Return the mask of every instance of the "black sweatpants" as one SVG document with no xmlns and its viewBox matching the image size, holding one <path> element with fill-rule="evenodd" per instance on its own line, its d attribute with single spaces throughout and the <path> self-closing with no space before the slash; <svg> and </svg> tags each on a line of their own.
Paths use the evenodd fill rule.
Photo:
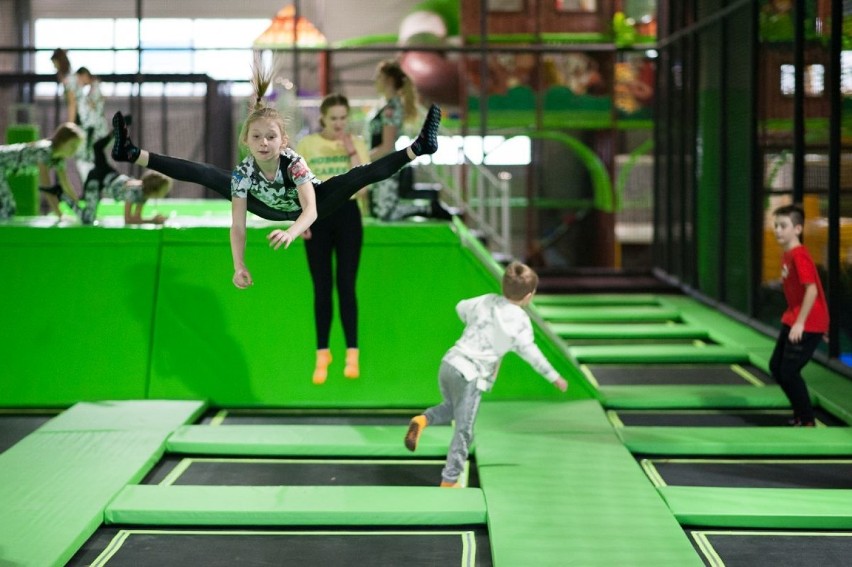
<svg viewBox="0 0 852 567">
<path fill-rule="evenodd" d="M 356 292 L 356 281 L 363 238 L 363 229 L 360 211 L 356 201 L 349 201 L 324 218 L 316 221 L 311 227 L 311 238 L 304 241 L 306 249 L 308 262 L 314 288 L 314 309 L 317 349 L 328 349 L 330 330 L 333 313 L 333 290 L 336 283 L 341 322 L 343 327 L 347 348 L 358 348 L 357 337 L 358 314 Z M 317 189 L 318 193 L 325 190 L 325 182 Z M 336 263 L 336 275 L 333 267 Z"/>
<path fill-rule="evenodd" d="M 318 219 L 326 217 L 348 201 L 357 191 L 366 186 L 388 178 L 410 162 L 406 150 L 398 150 L 373 162 L 355 167 L 343 174 L 332 177 L 321 183 L 322 190 L 317 189 L 316 198 Z M 231 200 L 231 171 L 208 164 L 190 161 L 163 155 L 149 153 L 149 163 L 147 167 L 177 180 L 199 184 L 216 192 L 226 199 Z M 283 212 L 273 208 L 249 194 L 247 201 L 248 211 L 268 220 L 295 220 L 302 211 Z"/>
<path fill-rule="evenodd" d="M 809 361 L 822 339 L 822 333 L 803 333 L 801 340 L 797 343 L 790 342 L 789 338 L 790 326 L 782 325 L 769 365 L 772 378 L 776 380 L 789 400 L 794 410 L 794 416 L 802 422 L 814 422 L 814 414 L 807 386 L 801 375 L 801 370 Z"/>
</svg>

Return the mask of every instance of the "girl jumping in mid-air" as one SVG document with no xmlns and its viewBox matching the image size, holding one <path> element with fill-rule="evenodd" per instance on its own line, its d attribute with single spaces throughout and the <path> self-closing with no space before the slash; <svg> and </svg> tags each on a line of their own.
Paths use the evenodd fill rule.
<svg viewBox="0 0 852 567">
<path fill-rule="evenodd" d="M 322 182 L 322 191 L 315 193 L 315 185 L 320 183 L 300 156 L 287 146 L 288 141 L 283 118 L 277 110 L 265 105 L 263 97 L 271 81 L 271 74 L 255 65 L 252 82 L 255 92 L 254 105 L 242 128 L 239 141 L 248 147 L 250 153 L 232 172 L 213 166 L 150 153 L 139 148 L 130 141 L 126 123 L 121 113 L 116 113 L 113 120 L 115 142 L 112 155 L 115 160 L 129 162 L 158 171 L 174 179 L 197 183 L 213 190 L 232 201 L 231 245 L 235 271 L 232 281 L 236 287 L 243 289 L 252 285 L 253 281 L 244 261 L 247 211 L 270 220 L 294 220 L 287 230 L 275 229 L 267 237 L 274 249 L 286 247 L 318 218 L 324 218 L 344 204 L 361 188 L 386 178 L 420 155 L 431 154 L 437 151 L 437 133 L 441 117 L 440 108 L 434 105 L 430 107 L 420 134 L 408 148 L 391 153 L 374 162 L 353 168 L 346 173 Z"/>
</svg>

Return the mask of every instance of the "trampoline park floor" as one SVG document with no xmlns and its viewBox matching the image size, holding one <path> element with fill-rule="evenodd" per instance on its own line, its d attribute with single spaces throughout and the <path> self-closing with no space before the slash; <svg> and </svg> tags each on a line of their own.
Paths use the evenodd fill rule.
<svg viewBox="0 0 852 567">
<path fill-rule="evenodd" d="M 706 529 L 695 528 L 686 530 L 687 535 L 707 567 L 779 567 L 809 565 L 824 567 L 840 567 L 849 565 L 852 557 L 852 532 L 846 531 L 755 530 L 744 530 Z"/>
<path fill-rule="evenodd" d="M 481 525 L 372 526 L 369 517 L 361 525 L 255 526 L 184 526 L 102 525 L 75 554 L 67 566 L 104 566 L 115 567 L 149 565 L 182 567 L 186 565 L 327 566 L 378 565 L 489 567 L 493 565 L 487 528 Z M 144 485 L 228 487 L 405 486 L 438 486 L 444 462 L 443 458 L 407 459 L 381 458 L 277 458 L 213 456 L 166 453 L 140 483 Z M 233 408 L 207 410 L 195 425 L 226 428 L 232 426 L 298 426 L 315 427 L 350 425 L 405 426 L 417 411 L 404 409 L 379 410 L 369 409 L 258 409 Z M 460 480 L 464 487 L 478 486 L 475 463 L 470 459 Z"/>
<path fill-rule="evenodd" d="M 608 410 L 607 415 L 615 427 L 790 427 L 788 420 L 792 418 L 791 409 L 687 409 L 657 410 Z M 820 408 L 815 408 L 816 427 L 843 427 L 847 424 Z"/>
<path fill-rule="evenodd" d="M 215 409 L 207 412 L 198 423 L 204 425 L 278 424 L 344 425 L 408 425 L 411 418 L 422 411 L 417 409 L 343 409 L 339 408 L 317 409 L 264 408 L 232 408 L 228 409 Z"/>
<path fill-rule="evenodd" d="M 255 567 L 304 566 L 342 567 L 361 566 L 432 566 L 491 567 L 492 561 L 487 533 L 484 527 L 455 526 L 444 529 L 433 526 L 407 529 L 312 527 L 303 530 L 295 529 L 215 528 L 150 528 L 126 526 L 100 527 L 67 564 L 68 567 L 138 567 L 144 565 L 163 567 L 182 567 L 198 565 L 209 567 L 231 567 L 235 565 L 250 565 Z"/>
</svg>

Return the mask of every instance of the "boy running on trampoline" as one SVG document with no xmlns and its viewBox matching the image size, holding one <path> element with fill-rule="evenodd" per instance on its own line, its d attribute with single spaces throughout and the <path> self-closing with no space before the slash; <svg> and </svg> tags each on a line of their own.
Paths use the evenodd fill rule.
<svg viewBox="0 0 852 567">
<path fill-rule="evenodd" d="M 523 308 L 530 303 L 538 283 L 538 276 L 530 267 L 514 261 L 505 270 L 502 282 L 503 295 L 489 294 L 460 301 L 455 309 L 465 326 L 462 336 L 444 355 L 439 372 L 439 386 L 443 400 L 441 404 L 429 408 L 411 420 L 404 442 L 409 451 L 415 451 L 421 433 L 427 425 L 443 425 L 455 420 L 454 431 L 442 476 L 441 487 L 459 487 L 458 480 L 468 456 L 482 393 L 492 390 L 502 357 L 509 351 L 516 352 L 560 391 L 567 391 L 568 384 L 545 358 L 535 343 L 530 318 Z"/>
<path fill-rule="evenodd" d="M 93 224 L 96 218 L 98 205 L 101 198 L 105 195 L 125 204 L 124 216 L 125 224 L 141 224 L 145 223 L 162 224 L 166 218 L 159 214 L 145 219 L 142 215 L 143 208 L 148 199 L 165 197 L 169 192 L 173 184 L 171 179 L 156 171 L 148 171 L 139 180 L 120 173 L 108 163 L 105 153 L 106 148 L 112 139 L 111 135 L 100 139 L 93 144 L 93 167 L 87 176 L 84 184 L 82 201 L 86 205 L 78 213 L 83 224 Z"/>
<path fill-rule="evenodd" d="M 774 230 L 777 242 L 783 247 L 782 268 L 781 276 L 787 307 L 782 316 L 782 325 L 769 364 L 772 377 L 777 381 L 792 405 L 794 414 L 790 425 L 810 427 L 815 426 L 815 417 L 808 390 L 800 371 L 808 362 L 828 330 L 829 318 L 825 295 L 816 267 L 807 249 L 801 242 L 804 223 L 804 212 L 798 205 L 788 205 L 775 209 L 774 214 Z"/>
<path fill-rule="evenodd" d="M 441 117 L 440 108 L 433 104 L 430 108 L 420 134 L 408 148 L 394 152 L 374 162 L 356 167 L 345 173 L 322 182 L 324 190 L 316 194 L 314 186 L 319 183 L 301 157 L 287 146 L 288 141 L 283 118 L 278 111 L 264 104 L 263 97 L 271 81 L 271 75 L 255 65 L 252 82 L 255 92 L 254 106 L 243 126 L 240 140 L 251 152 L 232 172 L 207 164 L 196 163 L 146 152 L 131 143 L 123 116 L 117 112 L 113 119 L 115 142 L 112 157 L 117 161 L 132 162 L 161 172 L 174 179 L 198 183 L 213 190 L 232 201 L 231 244 L 235 271 L 232 281 L 237 288 L 244 289 L 252 285 L 253 281 L 244 261 L 247 210 L 269 220 L 293 220 L 293 224 L 287 230 L 275 229 L 267 237 L 274 249 L 286 247 L 318 218 L 324 218 L 344 204 L 361 188 L 386 178 L 420 155 L 431 154 L 437 151 L 437 133 Z"/>
</svg>

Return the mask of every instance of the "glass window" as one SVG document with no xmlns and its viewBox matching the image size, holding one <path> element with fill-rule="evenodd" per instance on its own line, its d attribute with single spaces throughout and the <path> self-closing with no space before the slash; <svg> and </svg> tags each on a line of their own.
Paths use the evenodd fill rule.
<svg viewBox="0 0 852 567">
<path fill-rule="evenodd" d="M 597 0 L 556 0 L 555 4 L 557 12 L 596 12 L 598 8 L 597 5 Z"/>
<path fill-rule="evenodd" d="M 488 8 L 489 12 L 521 12 L 525 10 L 524 0 L 490 0 L 488 3 Z"/>
</svg>

